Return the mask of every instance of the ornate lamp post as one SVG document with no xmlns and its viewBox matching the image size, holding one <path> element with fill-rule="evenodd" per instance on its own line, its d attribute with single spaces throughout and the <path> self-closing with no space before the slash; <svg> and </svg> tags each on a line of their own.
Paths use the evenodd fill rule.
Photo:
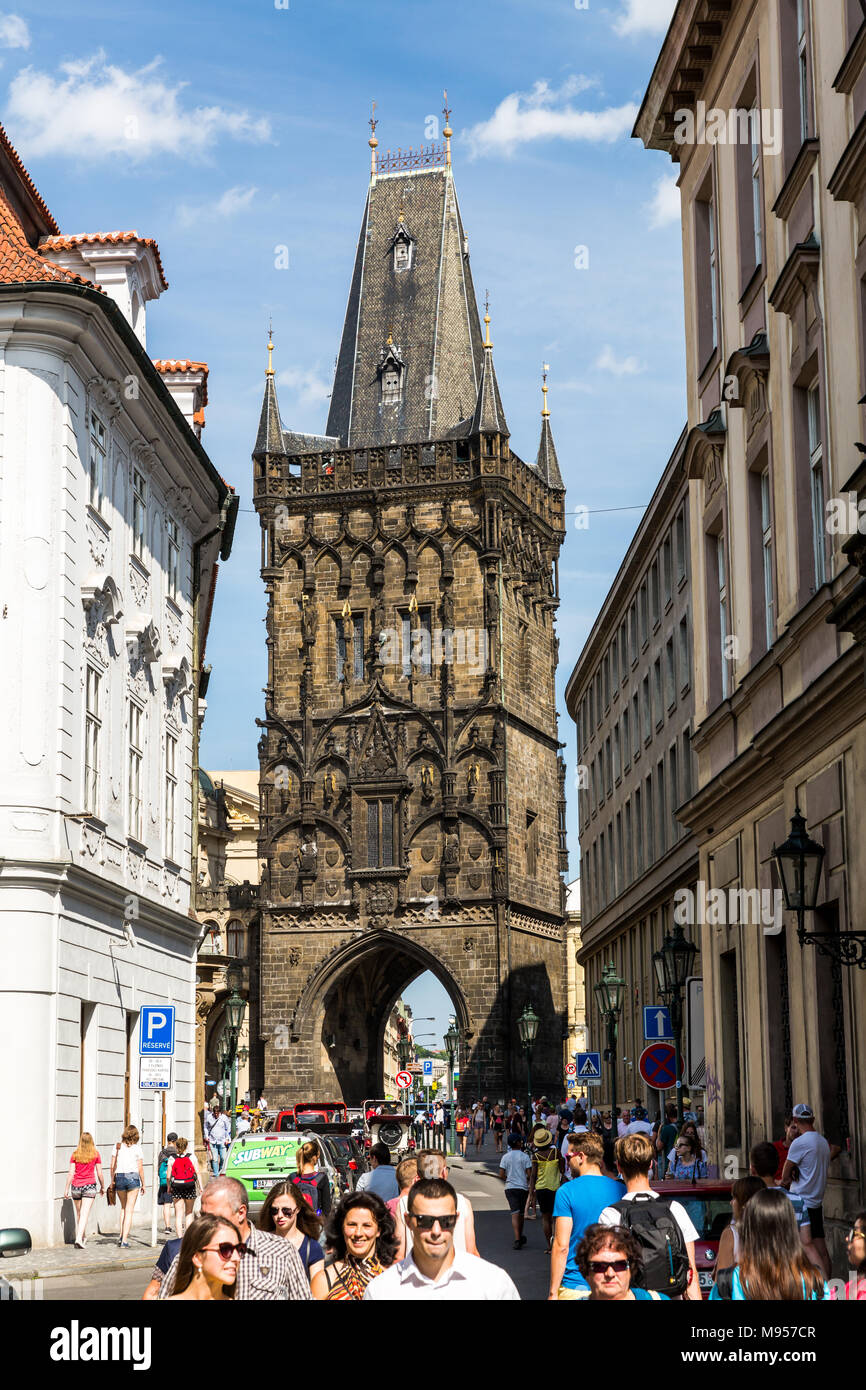
<svg viewBox="0 0 866 1390">
<path fill-rule="evenodd" d="M 456 1152 L 456 1131 L 455 1127 L 456 1115 L 456 1107 L 454 1077 L 454 1063 L 458 1054 L 459 1042 L 459 1034 L 455 1022 L 452 1020 L 447 1031 L 444 1036 L 444 1041 L 448 1057 L 450 1110 L 450 1143 L 452 1153 Z"/>
<path fill-rule="evenodd" d="M 612 1138 L 615 1142 L 617 1137 L 616 1062 L 617 1028 L 622 1006 L 622 997 L 626 981 L 617 975 L 614 963 L 610 962 L 604 969 L 600 980 L 594 987 L 597 1002 L 607 1028 L 607 1048 L 606 1057 L 611 1067 L 611 1092 Z"/>
<path fill-rule="evenodd" d="M 236 1136 L 236 1063 L 239 1037 L 246 1009 L 246 1002 L 239 992 L 239 981 L 234 971 L 228 981 L 231 989 L 231 993 L 225 1007 L 226 1022 L 223 1036 L 227 1037 L 228 1051 L 228 1064 L 230 1072 L 230 1120 L 232 1141 Z"/>
<path fill-rule="evenodd" d="M 217 1040 L 216 1047 L 216 1053 L 219 1066 L 221 1083 L 220 1092 L 220 1099 L 223 1106 L 225 1106 L 225 1097 L 230 1046 L 225 1028 L 223 1028 Z"/>
<path fill-rule="evenodd" d="M 806 831 L 806 822 L 797 805 L 792 821 L 789 837 L 781 846 L 774 848 L 786 909 L 797 913 L 799 946 L 812 945 L 837 963 L 866 969 L 866 930 L 831 933 L 806 932 L 805 927 L 805 913 L 816 909 L 825 847 L 809 837 Z"/>
<path fill-rule="evenodd" d="M 518 1019 L 518 1030 L 521 1047 L 525 1054 L 527 1067 L 527 1093 L 528 1097 L 527 1126 L 531 1127 L 532 1118 L 531 1075 L 531 1066 L 532 1054 L 537 1035 L 540 1020 L 528 1003 Z"/>
<path fill-rule="evenodd" d="M 668 933 L 661 948 L 653 954 L 653 963 L 660 992 L 670 1011 L 675 1043 L 675 1062 L 678 1126 L 682 1126 L 684 1110 L 681 1072 L 682 1049 L 683 996 L 687 981 L 694 972 L 694 963 L 699 950 L 694 943 L 686 939 L 682 926 L 676 925 L 673 935 Z"/>
</svg>

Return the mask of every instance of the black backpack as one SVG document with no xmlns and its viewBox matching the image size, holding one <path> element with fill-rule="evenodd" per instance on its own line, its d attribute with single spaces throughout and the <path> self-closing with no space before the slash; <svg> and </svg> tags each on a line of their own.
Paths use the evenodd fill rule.
<svg viewBox="0 0 866 1390">
<path fill-rule="evenodd" d="M 612 1209 L 619 1213 L 621 1225 L 632 1232 L 642 1250 L 642 1271 L 632 1280 L 636 1286 L 672 1297 L 682 1296 L 688 1286 L 690 1266 L 687 1249 L 681 1230 L 668 1201 L 639 1192 L 631 1199 L 612 1204 Z"/>
</svg>

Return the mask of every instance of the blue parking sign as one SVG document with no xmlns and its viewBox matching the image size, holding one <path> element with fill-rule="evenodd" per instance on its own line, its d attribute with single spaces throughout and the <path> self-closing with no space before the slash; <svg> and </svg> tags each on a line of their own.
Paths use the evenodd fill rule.
<svg viewBox="0 0 866 1390">
<path fill-rule="evenodd" d="M 139 1036 L 139 1055 L 144 1056 L 160 1055 L 173 1056 L 174 1049 L 175 1007 L 168 1005 L 146 1005 L 141 1008 Z"/>
</svg>

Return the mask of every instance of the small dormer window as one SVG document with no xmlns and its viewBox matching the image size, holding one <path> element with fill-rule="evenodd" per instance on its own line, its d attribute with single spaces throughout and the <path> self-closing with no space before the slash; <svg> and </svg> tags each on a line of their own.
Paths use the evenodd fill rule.
<svg viewBox="0 0 866 1390">
<path fill-rule="evenodd" d="M 383 405 L 395 404 L 399 402 L 401 393 L 401 374 L 397 365 L 389 364 L 382 373 L 382 401 Z"/>
<path fill-rule="evenodd" d="M 398 236 L 394 244 L 394 268 L 396 272 L 404 271 L 410 268 L 412 256 L 412 242 L 407 236 Z"/>
</svg>

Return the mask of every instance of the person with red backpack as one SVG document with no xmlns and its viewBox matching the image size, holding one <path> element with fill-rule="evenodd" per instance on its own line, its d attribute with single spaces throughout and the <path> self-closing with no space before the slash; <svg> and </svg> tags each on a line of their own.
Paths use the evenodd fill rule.
<svg viewBox="0 0 866 1390">
<path fill-rule="evenodd" d="M 626 1197 L 602 1210 L 599 1217 L 599 1225 L 624 1226 L 632 1233 L 641 1249 L 640 1285 L 649 1292 L 664 1294 L 669 1298 L 698 1301 L 702 1298 L 695 1258 L 695 1242 L 700 1238 L 684 1207 L 679 1203 L 662 1197 L 650 1187 L 649 1177 L 654 1157 L 653 1145 L 646 1135 L 638 1133 L 619 1138 L 614 1149 L 617 1168 L 626 1186 Z"/>
<path fill-rule="evenodd" d="M 194 1203 L 199 1189 L 200 1176 L 194 1152 L 188 1152 L 188 1139 L 179 1136 L 175 1141 L 176 1153 L 168 1162 L 166 1174 L 167 1185 L 174 1204 L 177 1236 L 182 1238 L 188 1218 L 192 1216 Z"/>
<path fill-rule="evenodd" d="M 298 1172 L 292 1176 L 291 1181 L 319 1217 L 326 1217 L 330 1214 L 332 1202 L 330 1183 L 326 1171 L 319 1169 L 319 1149 L 314 1141 L 306 1141 L 297 1149 L 296 1160 Z"/>
</svg>

